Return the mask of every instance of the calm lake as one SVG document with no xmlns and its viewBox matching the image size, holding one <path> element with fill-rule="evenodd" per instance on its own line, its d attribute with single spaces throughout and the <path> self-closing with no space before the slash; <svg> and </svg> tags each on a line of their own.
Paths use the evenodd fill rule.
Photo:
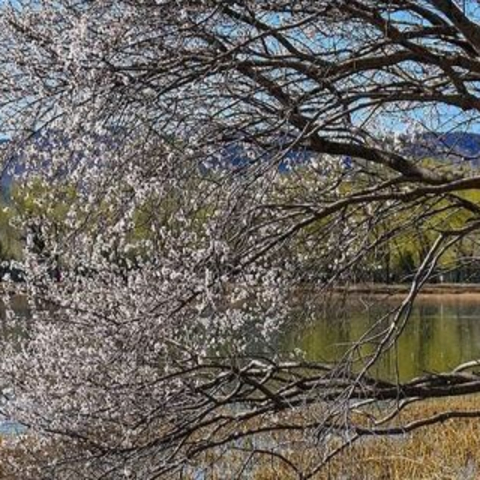
<svg viewBox="0 0 480 480">
<path fill-rule="evenodd" d="M 380 378 L 391 379 L 396 377 L 397 371 L 401 380 L 407 380 L 426 373 L 436 373 L 450 370 L 462 362 L 480 358 L 480 295 L 459 294 L 461 295 L 432 295 L 419 298 L 415 303 L 411 317 L 396 347 L 380 360 L 372 373 Z M 280 350 L 291 351 L 297 346 L 305 353 L 306 359 L 327 362 L 332 362 L 340 358 L 352 343 L 357 339 L 384 313 L 393 305 L 390 300 L 386 302 L 376 302 L 367 307 L 361 302 L 355 302 L 355 306 L 334 309 L 328 314 L 319 311 L 312 320 L 305 322 L 295 320 L 281 340 L 275 342 Z M 23 317 L 27 325 L 29 314 L 25 299 L 19 296 L 12 299 L 12 305 L 18 316 Z M 0 303 L 0 334 L 14 339 L 23 335 L 21 331 L 14 332 L 8 329 L 4 321 L 5 313 Z"/>
<path fill-rule="evenodd" d="M 395 379 L 397 371 L 401 380 L 407 380 L 426 373 L 436 373 L 450 370 L 459 364 L 469 360 L 480 359 L 480 298 L 466 295 L 434 295 L 417 299 L 410 319 L 396 347 L 380 360 L 373 373 L 380 378 Z M 303 350 L 308 360 L 331 362 L 341 357 L 351 343 L 360 337 L 378 318 L 380 313 L 386 310 L 386 305 L 373 305 L 368 308 L 360 304 L 354 308 L 350 307 L 347 312 L 326 315 L 319 313 L 318 317 L 297 328 L 293 329 L 287 334 L 284 345 L 288 350 L 296 346 Z"/>
</svg>

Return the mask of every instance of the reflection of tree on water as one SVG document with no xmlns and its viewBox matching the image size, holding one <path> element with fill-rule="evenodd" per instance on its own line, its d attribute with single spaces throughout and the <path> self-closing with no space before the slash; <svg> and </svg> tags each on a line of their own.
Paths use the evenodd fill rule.
<svg viewBox="0 0 480 480">
<path fill-rule="evenodd" d="M 410 320 L 399 340 L 398 345 L 380 360 L 372 373 L 384 378 L 394 378 L 398 372 L 401 380 L 412 378 L 421 374 L 446 371 L 465 361 L 480 357 L 480 302 L 442 302 L 437 299 L 422 299 L 413 309 Z M 307 358 L 313 360 L 332 361 L 339 358 L 353 341 L 357 340 L 378 318 L 381 310 L 385 311 L 390 307 L 384 306 L 369 310 L 361 307 L 352 308 L 348 315 L 343 313 L 339 318 L 335 318 L 334 311 L 330 311 L 328 316 L 323 314 L 303 328 L 297 323 L 295 328 L 285 341 L 291 346 L 297 346 L 306 352 Z"/>
<path fill-rule="evenodd" d="M 16 342 L 27 334 L 28 327 L 27 327 L 30 316 L 30 312 L 27 300 L 23 295 L 16 295 L 11 298 L 9 307 L 13 313 L 18 322 L 12 322 L 11 319 L 7 319 L 7 308 L 5 304 L 0 302 L 0 333 L 2 341 Z"/>
<path fill-rule="evenodd" d="M 435 373 L 431 371 L 431 361 L 434 356 L 437 355 L 443 356 L 443 351 L 436 352 L 436 321 L 443 322 L 444 310 L 435 305 L 435 308 L 423 308 L 426 306 L 420 305 L 419 308 L 419 320 L 415 326 L 418 333 L 417 336 L 417 348 L 415 352 L 417 355 L 416 362 L 420 371 L 426 373 Z M 414 364 L 412 368 L 416 368 Z"/>
</svg>

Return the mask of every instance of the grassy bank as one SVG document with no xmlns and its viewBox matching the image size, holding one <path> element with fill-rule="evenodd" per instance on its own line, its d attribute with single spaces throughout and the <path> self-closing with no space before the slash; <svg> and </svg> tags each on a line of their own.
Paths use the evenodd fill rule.
<svg viewBox="0 0 480 480">
<path fill-rule="evenodd" d="M 411 285 L 409 284 L 385 284 L 370 283 L 366 284 L 353 285 L 346 287 L 338 287 L 336 290 L 340 292 L 344 292 L 362 294 L 373 294 L 386 295 L 405 294 L 409 292 Z M 465 284 L 444 283 L 440 284 L 425 284 L 421 291 L 421 295 L 438 295 L 442 294 L 457 295 L 480 295 L 480 284 Z"/>
<path fill-rule="evenodd" d="M 318 480 L 472 480 L 480 478 L 480 419 L 460 420 L 456 419 L 420 429 L 408 434 L 386 437 L 366 437 L 341 453 L 311 478 Z M 235 449 L 219 449 L 218 454 L 209 453 L 199 461 L 192 462 L 182 474 L 167 478 L 178 480 L 223 480 L 233 478 L 253 480 L 298 480 L 300 471 L 313 469 L 325 453 L 320 442 L 317 446 L 311 436 L 306 443 L 306 436 L 301 432 L 293 433 L 283 432 L 279 434 L 268 434 L 257 446 L 257 454 L 251 455 L 255 444 L 248 440 L 241 444 L 237 443 Z M 404 424 L 419 419 L 433 416 L 446 410 L 479 411 L 480 396 L 466 396 L 461 398 L 434 400 L 413 404 L 402 411 L 398 421 Z M 16 480 L 18 477 L 11 476 L 9 466 L 11 462 L 21 462 L 26 466 L 36 460 L 8 442 L 2 442 L 0 450 L 0 478 Z M 296 474 L 290 467 L 273 456 L 261 455 L 262 447 L 272 448 L 299 468 Z M 306 422 L 310 414 L 304 408 L 284 414 L 278 421 L 298 420 L 301 416 Z M 46 451 L 42 461 L 49 457 Z"/>
<path fill-rule="evenodd" d="M 317 479 L 358 479 L 411 480 L 456 479 L 471 480 L 480 478 L 480 419 L 456 419 L 432 426 L 423 428 L 407 435 L 391 437 L 375 438 L 357 444 L 335 459 Z M 402 414 L 403 423 L 422 418 L 429 417 L 446 410 L 478 410 L 480 399 L 477 395 L 463 398 L 435 400 L 414 405 Z M 265 479 L 274 477 L 260 476 Z"/>
<path fill-rule="evenodd" d="M 460 420 L 447 421 L 417 430 L 409 434 L 386 437 L 367 437 L 357 442 L 337 456 L 311 478 L 315 480 L 444 480 L 472 480 L 480 478 L 480 419 Z M 309 471 L 316 466 L 325 453 L 320 444 L 314 445 L 311 438 L 307 443 L 302 434 L 285 434 L 281 435 L 273 434 L 267 438 L 263 438 L 262 445 L 276 446 L 275 451 L 284 456 L 299 469 L 297 473 L 289 466 L 272 456 L 252 455 L 239 449 L 232 453 L 223 452 L 222 456 L 209 458 L 210 467 L 203 470 L 206 480 L 222 480 L 226 478 L 242 478 L 254 480 L 298 480 L 300 470 Z M 433 416 L 447 410 L 478 410 L 480 401 L 479 396 L 467 396 L 462 398 L 433 400 L 411 405 L 402 412 L 399 420 L 404 424 L 417 419 Z M 196 478 L 188 475 L 180 478 Z M 295 415 L 305 415 L 297 411 Z"/>
</svg>

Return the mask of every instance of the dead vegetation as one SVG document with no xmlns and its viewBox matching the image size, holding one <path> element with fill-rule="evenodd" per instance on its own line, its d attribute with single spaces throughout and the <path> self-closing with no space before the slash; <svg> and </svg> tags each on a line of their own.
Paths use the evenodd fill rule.
<svg viewBox="0 0 480 480">
<path fill-rule="evenodd" d="M 336 455 L 318 471 L 314 471 L 320 459 L 338 445 L 339 449 L 346 438 L 332 436 L 328 447 L 320 443 L 316 446 L 311 437 L 316 431 L 294 431 L 268 434 L 263 440 L 269 448 L 262 448 L 261 442 L 256 445 L 238 445 L 235 450 L 222 451 L 215 455 L 210 452 L 203 462 L 192 466 L 176 478 L 189 479 L 222 480 L 228 478 L 236 478 L 260 480 L 297 480 L 301 479 L 330 480 L 342 479 L 347 480 L 428 480 L 472 480 L 480 477 L 480 420 L 474 419 L 453 419 L 408 433 L 382 437 L 367 437 L 359 439 Z M 458 398 L 437 399 L 410 405 L 401 412 L 394 423 L 400 425 L 441 414 L 446 411 L 477 411 L 480 399 L 477 395 Z M 301 417 L 316 416 L 314 412 L 294 414 Z M 278 448 L 271 450 L 271 444 L 276 444 Z M 287 421 L 292 422 L 291 413 Z M 302 475 L 310 470 L 310 474 Z"/>
</svg>

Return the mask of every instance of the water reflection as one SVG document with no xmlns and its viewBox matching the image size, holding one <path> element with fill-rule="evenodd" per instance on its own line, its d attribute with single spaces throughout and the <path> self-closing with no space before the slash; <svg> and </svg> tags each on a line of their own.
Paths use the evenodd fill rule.
<svg viewBox="0 0 480 480">
<path fill-rule="evenodd" d="M 425 373 L 436 373 L 450 370 L 463 362 L 480 358 L 480 298 L 459 295 L 425 297 L 418 300 L 415 305 L 410 319 L 396 347 L 380 360 L 372 373 L 381 378 L 395 378 L 398 373 L 401 380 L 406 380 Z M 360 338 L 362 334 L 372 326 L 378 318 L 393 306 L 391 303 L 375 304 L 365 307 L 358 303 L 353 307 L 332 309 L 327 312 L 318 312 L 314 320 L 304 324 L 297 319 L 281 342 L 283 350 L 292 351 L 296 346 L 304 351 L 308 360 L 331 362 L 340 358 L 353 342 Z M 26 336 L 29 315 L 28 305 L 24 296 L 16 296 L 11 298 L 11 304 L 19 322 L 6 322 L 5 306 L 0 302 L 0 334 L 4 340 L 17 341 Z M 369 353 L 368 347 L 363 353 Z"/>
<path fill-rule="evenodd" d="M 10 298 L 9 304 L 14 314 L 15 318 L 18 322 L 7 321 L 7 309 L 3 299 L 0 302 L 0 333 L 2 341 L 12 342 L 16 342 L 25 337 L 27 333 L 28 319 L 30 319 L 31 315 L 26 297 L 22 295 L 15 295 Z"/>
<path fill-rule="evenodd" d="M 396 347 L 380 360 L 372 373 L 381 378 L 394 378 L 398 375 L 402 381 L 426 373 L 436 373 L 449 370 L 465 361 L 480 358 L 480 300 L 465 300 L 459 296 L 452 299 L 432 298 L 426 297 L 417 301 L 409 321 Z M 381 313 L 387 311 L 387 305 L 366 308 L 358 306 L 350 308 L 348 312 L 321 314 L 313 321 L 290 332 L 286 341 L 288 349 L 296 346 L 303 350 L 309 360 L 330 362 L 340 358 L 351 344 L 361 336 L 378 318 Z M 369 353 L 367 348 L 363 353 Z"/>
</svg>

